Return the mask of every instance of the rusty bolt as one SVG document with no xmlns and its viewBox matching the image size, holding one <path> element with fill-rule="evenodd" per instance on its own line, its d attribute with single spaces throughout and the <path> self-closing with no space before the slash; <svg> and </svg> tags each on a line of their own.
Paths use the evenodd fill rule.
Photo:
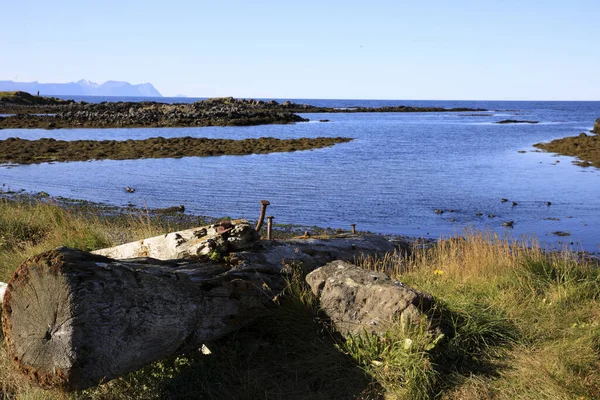
<svg viewBox="0 0 600 400">
<path fill-rule="evenodd" d="M 272 238 L 272 222 L 274 217 L 272 216 L 267 216 L 267 240 L 271 240 Z"/>
<path fill-rule="evenodd" d="M 264 221 L 265 216 L 267 207 L 269 204 L 270 206 L 270 202 L 266 200 L 261 200 L 261 211 L 260 216 L 255 229 L 257 230 L 255 231 L 260 231 L 261 228 Z"/>
</svg>

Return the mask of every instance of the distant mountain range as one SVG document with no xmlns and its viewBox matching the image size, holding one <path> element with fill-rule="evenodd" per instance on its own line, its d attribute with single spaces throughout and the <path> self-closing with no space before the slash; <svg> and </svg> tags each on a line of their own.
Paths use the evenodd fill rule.
<svg viewBox="0 0 600 400">
<path fill-rule="evenodd" d="M 102 84 L 99 84 L 85 80 L 81 80 L 77 82 L 61 83 L 18 82 L 7 80 L 5 81 L 0 81 L 0 91 L 24 91 L 35 95 L 39 91 L 40 95 L 44 96 L 55 95 L 78 95 L 101 96 L 120 96 L 143 97 L 163 97 L 154 87 L 151 83 L 146 83 L 134 85 L 127 82 L 117 81 L 108 81 Z"/>
</svg>

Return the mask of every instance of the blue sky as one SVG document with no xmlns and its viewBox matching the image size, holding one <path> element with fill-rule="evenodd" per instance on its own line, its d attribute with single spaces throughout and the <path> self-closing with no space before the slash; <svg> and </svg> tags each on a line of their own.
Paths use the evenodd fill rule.
<svg viewBox="0 0 600 400">
<path fill-rule="evenodd" d="M 151 82 L 164 95 L 259 97 L 272 98 L 437 99 L 560 100 L 600 100 L 600 0 L 555 1 L 551 0 L 489 1 L 353 1 L 262 1 L 106 0 L 95 2 L 76 0 L 19 0 L 2 3 L 0 29 L 3 45 L 0 66 L 0 80 L 66 82 L 86 79 L 101 83 L 107 80 L 121 80 L 133 83 Z"/>
</svg>

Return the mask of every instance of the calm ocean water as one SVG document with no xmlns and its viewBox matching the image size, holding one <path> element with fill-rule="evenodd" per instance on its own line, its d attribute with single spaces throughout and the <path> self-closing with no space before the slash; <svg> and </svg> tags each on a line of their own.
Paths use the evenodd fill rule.
<svg viewBox="0 0 600 400">
<path fill-rule="evenodd" d="M 598 252 L 600 243 L 600 170 L 571 165 L 573 158 L 535 152 L 532 144 L 589 131 L 600 114 L 600 102 L 534 102 L 311 100 L 292 101 L 332 107 L 403 105 L 486 108 L 490 113 L 404 113 L 304 114 L 311 122 L 294 124 L 247 127 L 229 127 L 120 129 L 0 130 L 0 138 L 17 137 L 32 139 L 47 137 L 66 140 L 85 139 L 140 139 L 159 136 L 168 137 L 184 136 L 237 139 L 268 136 L 280 138 L 343 136 L 355 138 L 352 142 L 320 150 L 262 155 L 58 163 L 0 168 L 0 182 L 12 188 L 122 205 L 132 203 L 138 206 L 157 207 L 184 205 L 189 212 L 205 215 L 257 218 L 260 198 L 271 201 L 269 213 L 275 216 L 275 222 L 349 229 L 352 222 L 360 230 L 436 238 L 471 227 L 517 236 L 534 235 L 544 242 L 557 244 L 573 242 L 588 251 Z M 504 119 L 538 120 L 536 125 L 500 125 L 492 123 Z M 571 237 L 555 237 L 554 231 L 570 231 Z M 160 98 L 156 101 L 193 101 L 197 99 Z M 514 229 L 502 228 L 503 221 L 514 221 Z M 100 101 L 116 98 L 81 98 L 75 100 Z M 125 186 L 136 187 L 136 193 L 126 193 Z M 434 213 L 434 209 L 447 210 L 442 215 Z M 329 123 L 313 122 L 329 118 Z"/>
</svg>

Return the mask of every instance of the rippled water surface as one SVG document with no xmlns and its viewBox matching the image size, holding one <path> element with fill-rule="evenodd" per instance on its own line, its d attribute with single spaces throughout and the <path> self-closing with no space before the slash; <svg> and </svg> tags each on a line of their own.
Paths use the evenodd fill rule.
<svg viewBox="0 0 600 400">
<path fill-rule="evenodd" d="M 139 206 L 164 207 L 183 204 L 189 212 L 206 215 L 257 218 L 260 198 L 272 202 L 269 211 L 278 223 L 293 223 L 347 229 L 354 222 L 359 230 L 420 236 L 437 237 L 471 226 L 514 235 L 534 234 L 544 241 L 578 242 L 589 251 L 598 251 L 600 240 L 600 175 L 597 169 L 585 169 L 571 164 L 573 158 L 535 152 L 532 144 L 589 131 L 600 114 L 600 102 L 493 102 L 306 100 L 310 104 L 338 107 L 400 105 L 485 108 L 494 111 L 487 113 L 396 113 L 304 114 L 311 122 L 294 124 L 247 127 L 227 127 L 128 129 L 0 130 L 0 138 L 17 137 L 32 139 L 47 137 L 66 140 L 85 139 L 108 139 L 115 140 L 186 136 L 235 139 L 270 136 L 280 138 L 331 136 L 353 137 L 355 141 L 320 150 L 262 155 L 58 163 L 0 168 L 0 182 L 14 188 L 122 205 L 133 203 Z M 499 125 L 493 123 L 504 119 L 538 120 L 539 124 Z M 555 231 L 570 231 L 571 237 L 559 238 L 551 234 Z M 514 220 L 514 229 L 502 228 L 502 221 Z M 136 187 L 136 193 L 126 193 L 125 186 Z M 434 209 L 447 210 L 442 214 L 434 214 Z M 329 118 L 328 123 L 312 122 Z"/>
</svg>

